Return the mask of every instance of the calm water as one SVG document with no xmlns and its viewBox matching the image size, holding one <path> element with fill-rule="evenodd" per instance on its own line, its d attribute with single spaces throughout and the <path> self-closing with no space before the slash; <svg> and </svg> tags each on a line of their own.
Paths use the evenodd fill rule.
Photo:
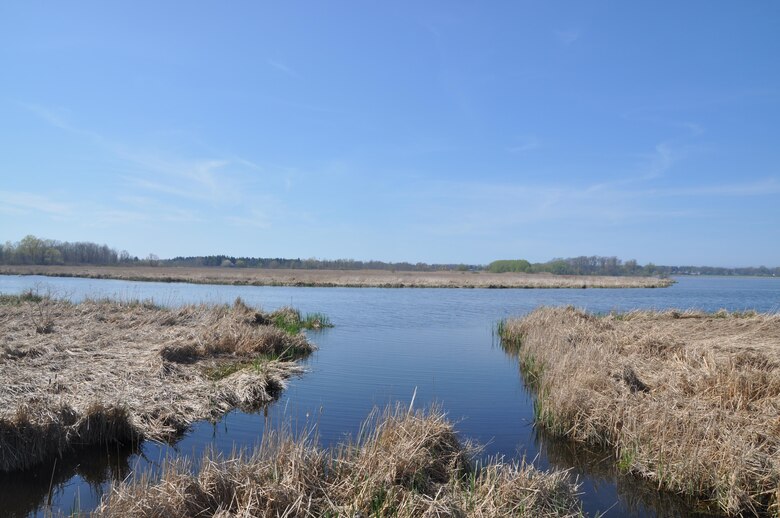
<svg viewBox="0 0 780 518">
<path fill-rule="evenodd" d="M 645 308 L 681 308 L 780 311 L 780 278 L 682 278 L 668 289 L 560 289 L 542 290 L 418 289 L 237 287 L 60 278 L 0 276 L 0 293 L 18 293 L 31 287 L 75 300 L 87 297 L 110 297 L 122 299 L 149 299 L 170 306 L 194 302 L 230 303 L 237 297 L 268 310 L 290 304 L 305 312 L 325 312 L 337 327 L 309 335 L 321 348 L 306 361 L 308 373 L 291 381 L 281 398 L 263 414 L 230 413 L 217 424 L 200 423 L 173 446 L 145 442 L 136 450 L 86 451 L 26 473 L 0 477 L 0 514 L 15 516 L 43 513 L 44 508 L 65 512 L 93 509 L 111 479 L 126 477 L 132 470 L 155 466 L 168 456 L 185 455 L 198 458 L 207 447 L 228 453 L 236 447 L 255 445 L 264 429 L 285 423 L 300 431 L 315 427 L 323 444 L 328 445 L 358 431 L 360 424 L 373 407 L 400 401 L 408 404 L 416 391 L 415 406 L 441 403 L 462 436 L 486 444 L 486 454 L 533 458 L 536 466 L 570 468 L 583 484 L 583 501 L 589 514 L 606 511 L 606 516 L 685 516 L 691 512 L 678 498 L 659 494 L 645 484 L 616 474 L 608 452 L 585 452 L 566 443 L 550 439 L 533 428 L 533 400 L 524 387 L 516 363 L 496 345 L 492 332 L 498 319 L 524 314 L 540 305 L 572 305 L 599 312 Z"/>
</svg>

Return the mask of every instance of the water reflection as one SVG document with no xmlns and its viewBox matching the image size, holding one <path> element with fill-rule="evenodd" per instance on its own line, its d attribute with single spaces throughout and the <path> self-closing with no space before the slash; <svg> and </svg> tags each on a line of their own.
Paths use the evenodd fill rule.
<svg viewBox="0 0 780 518">
<path fill-rule="evenodd" d="M 541 430 L 536 430 L 535 441 L 541 458 L 546 459 L 546 465 L 560 469 L 571 469 L 571 473 L 583 482 L 583 489 L 588 495 L 586 507 L 592 517 L 598 509 L 607 516 L 654 516 L 667 518 L 698 516 L 702 517 L 717 516 L 698 506 L 694 500 L 685 498 L 672 492 L 658 490 L 656 485 L 645 479 L 619 471 L 613 451 L 604 449 L 592 448 L 565 439 L 553 437 Z"/>
<path fill-rule="evenodd" d="M 70 514 L 81 509 L 92 509 L 97 503 L 111 481 L 120 481 L 131 473 L 131 461 L 140 451 L 140 444 L 126 445 L 116 443 L 102 448 L 81 448 L 70 452 L 65 456 L 49 462 L 43 463 L 32 469 L 11 473 L 0 473 L 0 500 L 2 507 L 3 516 L 20 517 L 44 513 L 45 509 L 53 509 L 57 513 Z"/>
</svg>

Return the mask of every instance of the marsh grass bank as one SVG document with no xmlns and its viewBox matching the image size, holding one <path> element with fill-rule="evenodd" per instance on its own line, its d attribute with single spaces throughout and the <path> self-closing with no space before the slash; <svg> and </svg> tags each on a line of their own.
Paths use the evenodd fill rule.
<svg viewBox="0 0 780 518">
<path fill-rule="evenodd" d="M 525 380 L 536 391 L 535 416 L 537 424 L 556 435 L 614 449 L 616 465 L 622 470 L 653 481 L 661 488 L 697 498 L 702 504 L 728 514 L 780 514 L 780 314 L 643 311 L 598 316 L 569 308 L 539 308 L 523 318 L 505 322 L 499 329 L 505 349 L 518 355 Z"/>
<path fill-rule="evenodd" d="M 267 431 L 260 446 L 252 452 L 237 453 L 225 458 L 211 454 L 202 459 L 194 473 L 191 463 L 181 460 L 168 462 L 159 478 L 145 473 L 115 485 L 96 512 L 95 516 L 124 517 L 256 516 L 369 517 L 389 516 L 404 517 L 446 516 L 465 517 L 495 517 L 512 516 L 547 517 L 582 516 L 581 508 L 576 495 L 577 487 L 564 471 L 542 472 L 525 463 L 505 463 L 497 460 L 481 467 L 474 464 L 472 455 L 479 450 L 460 441 L 443 413 L 437 408 L 425 412 L 396 407 L 370 416 L 357 439 L 326 450 L 316 445 L 316 439 L 309 435 L 294 438 L 288 433 Z"/>
<path fill-rule="evenodd" d="M 323 324 L 308 320 L 295 310 L 286 307 L 269 314 L 250 308 L 239 299 L 232 305 L 189 305 L 174 309 L 136 301 L 89 300 L 76 304 L 31 293 L 14 296 L 0 296 L 0 465 L 0 472 L 27 468 L 80 446 L 119 442 L 130 443 L 143 439 L 166 440 L 174 438 L 196 420 L 215 419 L 233 408 L 254 409 L 274 399 L 285 387 L 286 378 L 302 370 L 295 360 L 307 355 L 316 348 L 299 329 Z"/>
<path fill-rule="evenodd" d="M 316 270 L 207 267 L 87 266 L 0 265 L 0 274 L 15 275 L 35 275 L 140 281 L 267 286 L 335 287 L 426 288 L 647 288 L 661 288 L 671 286 L 675 281 L 666 278 L 613 276 L 567 275 L 512 273 L 469 272 L 453 271 L 421 272 L 370 270 Z"/>
</svg>

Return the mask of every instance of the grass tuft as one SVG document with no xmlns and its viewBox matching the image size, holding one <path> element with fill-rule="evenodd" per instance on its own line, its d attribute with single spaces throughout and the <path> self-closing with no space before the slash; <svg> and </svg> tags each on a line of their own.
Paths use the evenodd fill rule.
<svg viewBox="0 0 780 518">
<path fill-rule="evenodd" d="M 302 321 L 302 325 L 304 329 L 311 329 L 315 330 L 325 328 L 330 328 L 334 327 L 334 326 L 329 317 L 322 313 L 307 313 Z"/>
<path fill-rule="evenodd" d="M 46 297 L 38 293 L 37 291 L 30 289 L 31 290 L 26 290 L 19 294 L 0 294 L 0 305 L 18 306 L 26 302 L 41 303 Z"/>
<path fill-rule="evenodd" d="M 116 517 L 255 516 L 259 517 L 306 516 L 420 517 L 424 516 L 527 517 L 582 517 L 581 506 L 576 496 L 577 488 L 564 471 L 542 472 L 525 463 L 506 463 L 498 459 L 481 466 L 473 462 L 474 448 L 461 442 L 440 409 L 412 412 L 397 406 L 370 415 L 357 438 L 327 450 L 318 447 L 310 434 L 294 438 L 288 433 L 265 432 L 261 447 L 252 452 L 245 451 L 226 457 L 209 452 L 199 464 L 199 471 L 193 474 L 191 463 L 181 460 L 169 462 L 158 480 L 147 474 L 137 474 L 134 479 L 116 484 L 102 502 L 95 516 Z"/>
</svg>

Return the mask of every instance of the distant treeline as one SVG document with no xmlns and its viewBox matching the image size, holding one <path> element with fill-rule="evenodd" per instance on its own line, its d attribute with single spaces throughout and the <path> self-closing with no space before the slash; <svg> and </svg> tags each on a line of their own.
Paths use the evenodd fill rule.
<svg viewBox="0 0 780 518">
<path fill-rule="evenodd" d="M 730 276 L 767 276 L 780 277 L 780 267 L 767 267 L 763 266 L 755 267 L 727 268 L 723 267 L 695 266 L 655 266 L 656 270 L 665 275 L 707 275 Z"/>
<path fill-rule="evenodd" d="M 223 255 L 209 256 L 177 257 L 167 260 L 161 260 L 159 264 L 171 266 L 214 266 L 283 269 L 310 269 L 333 270 L 362 270 L 425 271 L 476 270 L 484 268 L 478 265 L 452 264 L 437 264 L 398 262 L 366 261 L 347 259 L 328 260 L 311 258 L 307 259 L 238 257 Z"/>
<path fill-rule="evenodd" d="M 750 276 L 780 276 L 780 267 L 769 268 L 764 266 L 735 268 L 700 266 L 666 266 L 649 263 L 645 265 L 639 265 L 636 260 L 623 261 L 617 257 L 587 256 L 580 256 L 566 259 L 557 258 L 543 263 L 531 263 L 525 259 L 509 260 L 500 260 L 490 263 L 485 269 L 493 273 L 512 272 L 537 273 L 545 272 L 562 275 L 651 276 L 696 275 Z"/>
<path fill-rule="evenodd" d="M 544 272 L 565 275 L 606 275 L 610 276 L 623 275 L 653 275 L 658 273 L 652 263 L 644 267 L 639 265 L 636 260 L 623 261 L 615 257 L 589 256 L 582 256 L 573 258 L 562 259 L 558 258 L 542 263 L 531 263 L 525 259 L 511 260 L 500 260 L 490 263 L 486 269 L 491 272 L 496 273 L 511 272 L 540 273 Z"/>
<path fill-rule="evenodd" d="M 28 234 L 20 242 L 0 244 L 0 264 L 11 265 L 111 265 L 122 264 L 160 266 L 225 267 L 237 267 L 283 269 L 307 269 L 352 270 L 366 269 L 381 270 L 414 271 L 480 270 L 483 266 L 458 264 L 438 264 L 372 261 L 361 261 L 349 259 L 334 260 L 242 257 L 223 255 L 180 257 L 169 259 L 161 259 L 153 253 L 144 258 L 132 256 L 126 251 L 119 252 L 113 248 L 88 242 L 65 242 L 49 239 L 42 239 Z"/>
<path fill-rule="evenodd" d="M 636 260 L 623 261 L 617 257 L 585 256 L 564 259 L 558 258 L 542 263 L 532 263 L 523 259 L 495 261 L 487 265 L 410 263 L 403 262 L 364 261 L 349 259 L 328 260 L 311 258 L 307 259 L 240 257 L 224 255 L 177 257 L 170 259 L 161 259 L 152 253 L 144 258 L 132 257 L 128 252 L 89 242 L 64 242 L 27 235 L 20 242 L 0 244 L 0 264 L 9 265 L 115 265 L 119 264 L 161 266 L 262 268 L 275 269 L 372 270 L 411 271 L 474 271 L 539 273 L 544 272 L 563 275 L 650 276 L 695 275 L 750 276 L 780 276 L 780 267 L 769 268 L 765 266 L 734 268 L 699 266 L 664 266 L 651 263 L 639 265 Z"/>
<path fill-rule="evenodd" d="M 85 264 L 106 265 L 117 264 L 123 261 L 130 261 L 130 255 L 125 251 L 118 253 L 114 248 L 89 242 L 64 242 L 48 239 L 42 239 L 29 235 L 16 243 L 7 242 L 0 246 L 0 264 L 13 265 L 17 264 L 38 265 L 72 265 Z"/>
</svg>

